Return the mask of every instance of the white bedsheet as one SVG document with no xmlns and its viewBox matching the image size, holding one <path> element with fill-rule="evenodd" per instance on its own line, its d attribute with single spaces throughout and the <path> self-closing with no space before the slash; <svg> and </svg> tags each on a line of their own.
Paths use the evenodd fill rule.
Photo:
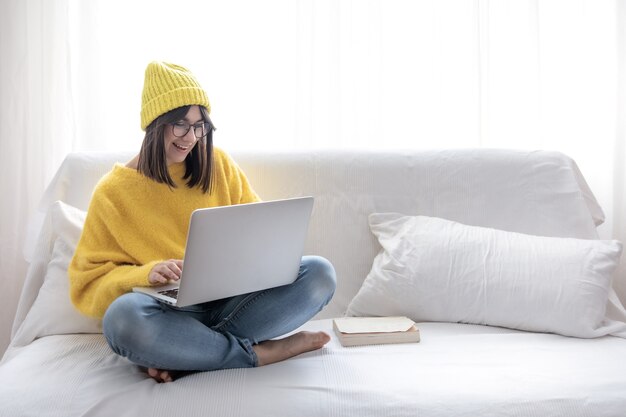
<svg viewBox="0 0 626 417">
<path fill-rule="evenodd" d="M 579 339 L 547 334 L 529 333 L 483 326 L 442 323 L 419 323 L 422 341 L 418 344 L 392 345 L 343 348 L 335 338 L 322 350 L 301 355 L 287 361 L 265 367 L 200 373 L 187 376 L 172 384 L 157 384 L 134 366 L 110 352 L 101 335 L 73 335 L 44 337 L 24 347 L 8 349 L 0 367 L 0 416 L 265 416 L 359 416 L 447 416 L 567 416 L 622 417 L 626 415 L 626 340 L 609 336 L 597 339 Z M 302 329 L 331 331 L 331 320 L 316 320 L 306 324 Z"/>
</svg>

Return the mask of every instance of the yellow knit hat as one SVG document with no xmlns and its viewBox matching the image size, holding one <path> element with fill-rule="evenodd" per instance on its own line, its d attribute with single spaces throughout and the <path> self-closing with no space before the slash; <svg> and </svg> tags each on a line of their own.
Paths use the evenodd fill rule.
<svg viewBox="0 0 626 417">
<path fill-rule="evenodd" d="M 181 66 L 165 62 L 153 61 L 146 67 L 144 86 L 142 96 L 141 119 L 141 128 L 145 131 L 146 127 L 159 116 L 176 108 L 188 105 L 203 105 L 210 113 L 210 105 L 207 95 L 191 72 L 187 69 Z"/>
</svg>

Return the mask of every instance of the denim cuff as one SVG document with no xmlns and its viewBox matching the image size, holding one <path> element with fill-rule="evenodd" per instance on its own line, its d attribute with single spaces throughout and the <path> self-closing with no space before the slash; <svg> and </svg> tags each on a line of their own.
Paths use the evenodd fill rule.
<svg viewBox="0 0 626 417">
<path fill-rule="evenodd" d="M 238 338 L 238 339 L 240 343 L 248 353 L 252 361 L 252 366 L 257 368 L 258 364 L 258 358 L 256 353 L 249 339 L 245 338 Z"/>
</svg>

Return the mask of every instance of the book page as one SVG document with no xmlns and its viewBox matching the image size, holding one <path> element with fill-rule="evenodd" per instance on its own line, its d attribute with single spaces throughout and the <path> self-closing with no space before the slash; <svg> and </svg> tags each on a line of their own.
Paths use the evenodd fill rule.
<svg viewBox="0 0 626 417">
<path fill-rule="evenodd" d="M 416 323 L 407 317 L 346 317 L 342 318 L 333 319 L 338 330 L 343 333 L 378 333 L 401 332 L 408 330 Z"/>
</svg>

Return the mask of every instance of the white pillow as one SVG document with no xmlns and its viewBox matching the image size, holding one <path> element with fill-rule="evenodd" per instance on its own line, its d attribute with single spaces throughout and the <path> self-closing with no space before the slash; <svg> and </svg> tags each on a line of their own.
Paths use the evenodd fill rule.
<svg viewBox="0 0 626 417">
<path fill-rule="evenodd" d="M 606 319 L 605 314 L 612 275 L 618 265 L 622 247 L 620 242 L 613 240 L 592 240 L 535 236 L 467 225 L 438 218 L 422 216 L 408 216 L 392 213 L 381 213 L 369 215 L 370 227 L 383 248 L 374 260 L 372 268 L 361 288 L 348 307 L 347 314 L 361 316 L 388 316 L 405 315 L 416 321 L 443 321 L 493 325 L 529 331 L 548 332 L 577 337 L 595 337 L 625 330 L 626 324 Z"/>
<path fill-rule="evenodd" d="M 37 246 L 39 251 L 37 255 L 39 267 L 32 263 L 30 273 L 43 274 L 43 283 L 33 304 L 16 334 L 12 343 L 23 345 L 39 337 L 50 335 L 78 333 L 101 333 L 101 321 L 83 315 L 72 305 L 69 295 L 69 281 L 67 270 L 80 236 L 86 215 L 84 211 L 78 209 L 57 201 L 50 208 L 46 218 L 42 232 Z M 28 277 L 33 280 L 37 277 Z"/>
</svg>

